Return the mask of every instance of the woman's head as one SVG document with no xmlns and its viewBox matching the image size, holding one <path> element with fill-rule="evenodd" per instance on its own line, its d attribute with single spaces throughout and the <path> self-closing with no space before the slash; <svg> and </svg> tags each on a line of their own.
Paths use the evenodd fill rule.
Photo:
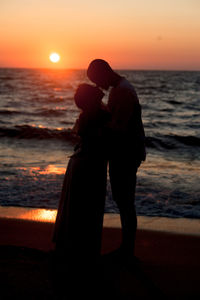
<svg viewBox="0 0 200 300">
<path fill-rule="evenodd" d="M 99 108 L 101 104 L 101 101 L 104 95 L 104 93 L 97 87 L 93 86 L 89 84 L 84 83 L 79 85 L 74 96 L 75 104 L 76 102 L 77 107 L 87 112 L 95 110 Z"/>
</svg>

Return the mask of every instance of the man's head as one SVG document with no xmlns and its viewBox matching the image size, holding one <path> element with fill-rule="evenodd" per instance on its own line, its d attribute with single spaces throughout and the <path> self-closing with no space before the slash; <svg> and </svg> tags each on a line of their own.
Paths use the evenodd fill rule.
<svg viewBox="0 0 200 300">
<path fill-rule="evenodd" d="M 99 59 L 94 59 L 90 64 L 87 71 L 87 75 L 89 79 L 100 87 L 106 90 L 111 86 L 113 86 L 115 83 L 117 77 L 118 79 L 119 75 L 114 72 L 110 66 L 105 60 Z"/>
</svg>

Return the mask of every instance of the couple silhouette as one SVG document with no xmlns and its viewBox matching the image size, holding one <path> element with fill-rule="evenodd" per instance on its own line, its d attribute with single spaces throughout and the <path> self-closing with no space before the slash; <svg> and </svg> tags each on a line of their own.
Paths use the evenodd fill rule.
<svg viewBox="0 0 200 300">
<path fill-rule="evenodd" d="M 122 228 L 122 240 L 120 248 L 113 252 L 113 256 L 121 260 L 129 260 L 134 259 L 135 240 L 137 225 L 137 219 L 135 207 L 135 198 L 136 176 L 138 168 L 145 159 L 145 137 L 141 115 L 141 107 L 134 88 L 125 77 L 121 76 L 113 70 L 107 62 L 101 59 L 95 59 L 90 64 L 87 70 L 87 76 L 95 85 L 85 83 L 78 86 L 74 96 L 74 101 L 81 112 L 75 124 L 74 129 L 79 138 L 79 142 L 75 147 L 74 152 L 69 161 L 64 178 L 55 226 L 53 240 L 55 244 L 55 254 L 61 265 L 66 265 L 71 279 L 77 280 L 78 273 L 83 279 L 86 269 L 93 275 L 100 260 L 101 254 L 101 244 L 105 199 L 106 195 L 107 167 L 109 163 L 109 174 L 113 199 L 119 208 Z M 107 105 L 102 102 L 104 94 L 102 91 L 111 88 Z"/>
</svg>

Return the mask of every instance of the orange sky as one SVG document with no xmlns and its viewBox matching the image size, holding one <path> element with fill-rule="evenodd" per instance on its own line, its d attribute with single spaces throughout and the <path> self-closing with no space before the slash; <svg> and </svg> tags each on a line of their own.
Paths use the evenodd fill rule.
<svg viewBox="0 0 200 300">
<path fill-rule="evenodd" d="M 34 67 L 86 68 L 91 60 L 95 58 L 103 58 L 109 61 L 114 68 L 139 69 L 186 69 L 200 70 L 200 0 L 103 0 L 99 1 L 87 0 L 0 0 L 0 67 Z M 50 52 L 58 52 L 61 57 L 60 63 L 54 64 L 49 61 Z"/>
</svg>

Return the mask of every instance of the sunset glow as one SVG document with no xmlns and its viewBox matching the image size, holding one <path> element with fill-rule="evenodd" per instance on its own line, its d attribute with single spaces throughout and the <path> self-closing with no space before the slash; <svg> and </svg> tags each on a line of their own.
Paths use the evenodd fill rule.
<svg viewBox="0 0 200 300">
<path fill-rule="evenodd" d="M 114 68 L 135 69 L 173 69 L 200 70 L 200 20 L 199 16 L 200 6 L 200 0 L 170 0 L 166 1 L 154 0 L 131 0 L 105 1 L 79 0 L 70 2 L 62 0 L 53 1 L 45 0 L 32 0 L 28 1 L 22 0 L 14 0 L 10 1 L 2 0 L 0 4 L 0 26 L 1 30 L 0 39 L 0 67 L 53 68 L 86 68 L 91 60 L 95 58 L 107 59 Z M 53 48 L 62 59 L 54 58 L 48 59 Z"/>
</svg>

